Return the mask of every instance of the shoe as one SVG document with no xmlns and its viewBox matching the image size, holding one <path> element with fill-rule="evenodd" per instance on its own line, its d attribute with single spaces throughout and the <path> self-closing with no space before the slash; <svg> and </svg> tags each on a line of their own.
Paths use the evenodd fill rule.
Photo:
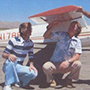
<svg viewBox="0 0 90 90">
<path fill-rule="evenodd" d="M 3 90 L 12 90 L 11 85 L 7 85 L 5 86 L 4 86 Z"/>
<path fill-rule="evenodd" d="M 52 80 L 51 84 L 50 82 L 50 87 L 55 87 L 56 85 L 56 81 L 54 80 Z"/>
<path fill-rule="evenodd" d="M 18 87 L 19 89 L 20 85 L 16 83 L 15 83 L 15 87 Z"/>
<path fill-rule="evenodd" d="M 28 89 L 34 89 L 34 87 L 31 87 L 29 84 L 27 85 L 21 88 Z"/>
<path fill-rule="evenodd" d="M 67 76 L 65 79 L 65 86 L 68 88 L 75 88 L 72 83 L 72 79 L 69 79 Z"/>
</svg>

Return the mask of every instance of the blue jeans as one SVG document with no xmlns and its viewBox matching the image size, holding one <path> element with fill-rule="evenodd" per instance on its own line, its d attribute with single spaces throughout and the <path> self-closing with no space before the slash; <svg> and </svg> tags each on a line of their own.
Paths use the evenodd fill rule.
<svg viewBox="0 0 90 90">
<path fill-rule="evenodd" d="M 24 66 L 20 64 L 17 63 L 17 61 L 13 62 L 8 60 L 7 59 L 3 66 L 3 71 L 5 74 L 5 85 L 9 85 L 14 83 L 18 83 L 22 82 L 23 86 L 26 86 L 31 80 L 36 78 L 37 76 L 37 72 L 35 72 L 32 70 L 30 71 L 28 66 Z"/>
</svg>

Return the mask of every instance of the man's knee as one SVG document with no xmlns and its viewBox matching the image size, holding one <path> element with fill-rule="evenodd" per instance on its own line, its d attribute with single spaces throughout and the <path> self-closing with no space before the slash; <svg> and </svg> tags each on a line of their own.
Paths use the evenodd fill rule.
<svg viewBox="0 0 90 90">
<path fill-rule="evenodd" d="M 37 76 L 38 75 L 34 73 L 35 74 L 32 74 L 34 80 Z"/>
<path fill-rule="evenodd" d="M 49 65 L 50 62 L 46 62 L 43 66 L 43 70 L 48 70 L 50 66 Z"/>
<path fill-rule="evenodd" d="M 81 64 L 82 65 L 80 61 L 76 61 L 73 63 L 73 67 L 77 68 L 81 68 Z"/>
<path fill-rule="evenodd" d="M 50 62 L 46 62 L 43 66 L 43 70 L 49 70 L 50 68 L 53 64 Z"/>
<path fill-rule="evenodd" d="M 38 74 L 39 73 L 32 70 L 31 71 L 31 72 L 27 74 L 31 77 L 33 78 L 31 79 L 35 79 L 37 76 Z"/>
<path fill-rule="evenodd" d="M 52 73 L 53 73 L 54 69 L 55 71 L 56 69 L 55 65 L 51 62 L 47 62 L 43 65 L 43 69 L 44 73 L 49 73 L 47 74 Z"/>
</svg>

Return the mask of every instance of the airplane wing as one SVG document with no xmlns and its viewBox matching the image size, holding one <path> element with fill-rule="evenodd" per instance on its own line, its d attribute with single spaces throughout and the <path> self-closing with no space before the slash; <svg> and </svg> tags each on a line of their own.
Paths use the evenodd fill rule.
<svg viewBox="0 0 90 90">
<path fill-rule="evenodd" d="M 49 23 L 57 21 L 61 22 L 60 23 L 53 31 L 66 31 L 69 29 L 67 29 L 70 23 L 74 20 L 78 20 L 80 23 L 82 27 L 87 27 L 87 23 L 85 21 L 83 17 L 83 14 L 79 12 L 76 12 L 80 7 L 72 5 L 68 5 L 70 6 L 65 6 L 54 9 L 47 11 L 34 15 L 33 15 L 29 17 L 28 18 L 35 22 L 37 24 L 42 24 Z"/>
<path fill-rule="evenodd" d="M 79 9 L 81 7 L 79 7 L 72 5 L 68 5 L 70 6 L 65 6 L 54 9 L 47 11 L 34 15 L 33 15 L 29 17 L 27 17 L 33 21 L 38 24 L 42 24 L 48 22 L 46 23 L 50 23 L 54 21 L 59 20 L 60 22 L 64 22 L 77 19 L 80 18 L 82 18 L 82 14 L 78 12 L 76 13 L 75 11 Z"/>
<path fill-rule="evenodd" d="M 67 33 L 68 27 L 73 20 L 79 20 L 79 19 L 81 20 L 80 23 L 82 27 L 85 27 L 85 28 L 82 29 L 82 32 L 79 36 L 82 40 L 83 38 L 87 40 L 90 39 L 90 28 L 86 28 L 85 26 L 87 26 L 87 23 L 86 25 L 85 21 L 83 17 L 83 14 L 79 12 L 76 12 L 76 9 L 77 11 L 80 7 L 72 5 L 68 5 L 70 6 L 65 6 L 54 9 L 44 12 L 28 17 L 30 19 L 39 25 L 33 25 L 32 27 L 33 31 L 31 36 L 31 40 L 32 39 L 34 43 L 42 43 L 46 42 L 45 43 L 49 42 L 53 42 L 53 40 L 49 39 L 44 39 L 43 34 L 45 33 L 47 25 L 52 22 L 59 20 L 61 22 L 60 25 L 59 23 L 57 27 L 52 30 L 56 32 L 59 31 L 66 31 Z M 3 42 L 5 45 L 6 41 L 4 40 L 9 40 L 11 38 L 15 36 L 18 36 L 19 35 L 18 30 L 18 28 L 14 30 L 0 31 L 0 40 L 1 46 Z M 87 42 L 89 42 L 88 40 Z"/>
</svg>

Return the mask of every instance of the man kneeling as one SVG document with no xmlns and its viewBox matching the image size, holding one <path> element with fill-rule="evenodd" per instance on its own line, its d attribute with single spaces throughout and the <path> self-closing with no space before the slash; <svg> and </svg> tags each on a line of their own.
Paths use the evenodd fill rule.
<svg viewBox="0 0 90 90">
<path fill-rule="evenodd" d="M 31 36 L 32 29 L 31 24 L 28 22 L 24 22 L 26 23 L 22 23 L 19 28 L 19 30 L 20 36 L 16 37 L 15 37 L 9 40 L 8 44 L 4 51 L 2 55 L 3 58 L 6 58 L 6 60 L 3 66 L 3 70 L 5 74 L 5 85 L 3 89 L 4 90 L 12 90 L 11 85 L 12 84 L 16 84 L 23 87 L 26 87 L 31 80 L 36 78 L 38 73 L 37 69 L 34 67 L 33 62 L 33 43 L 31 39 L 29 39 L 30 34 Z M 28 53 L 28 59 L 29 57 L 28 64 L 30 66 L 24 66 L 22 65 L 25 58 Z"/>
<path fill-rule="evenodd" d="M 65 81 L 65 85 L 68 87 L 72 87 L 72 79 L 77 80 L 79 79 L 79 74 L 81 66 L 81 61 L 80 63 L 79 58 L 82 52 L 81 43 L 81 42 L 77 36 L 78 36 L 81 31 L 81 26 L 79 22 L 78 21 L 75 21 L 71 22 L 71 23 L 68 29 L 68 32 L 52 32 L 53 29 L 57 26 L 58 22 L 57 23 L 53 23 L 49 24 L 47 28 L 48 30 L 45 32 L 44 37 L 47 38 L 56 39 L 57 41 L 56 47 L 52 56 L 50 60 L 51 61 L 46 62 L 43 66 L 43 70 L 45 74 L 47 79 L 47 83 L 51 84 L 49 85 L 52 86 L 56 86 L 56 83 L 53 77 L 53 74 L 60 73 L 64 74 L 68 72 L 71 72 L 66 76 Z"/>
</svg>

